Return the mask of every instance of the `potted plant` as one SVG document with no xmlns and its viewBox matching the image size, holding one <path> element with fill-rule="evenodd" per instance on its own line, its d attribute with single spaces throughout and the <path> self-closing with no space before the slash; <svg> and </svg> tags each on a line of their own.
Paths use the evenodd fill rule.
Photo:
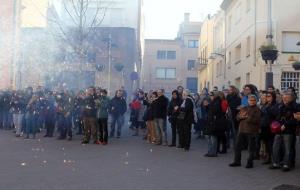
<svg viewBox="0 0 300 190">
<path fill-rule="evenodd" d="M 271 61 L 273 64 L 276 59 L 277 59 L 278 55 L 278 51 L 275 45 L 262 45 L 259 49 L 261 53 L 262 57 L 262 58 L 266 63 L 267 65 L 267 61 Z"/>
<path fill-rule="evenodd" d="M 296 70 L 300 70 L 300 61 L 294 61 L 296 62 L 292 63 L 293 68 Z"/>
<path fill-rule="evenodd" d="M 116 70 L 116 71 L 121 72 L 123 70 L 124 66 L 125 65 L 118 63 L 120 64 L 115 64 L 114 67 Z"/>
<path fill-rule="evenodd" d="M 96 66 L 97 71 L 102 72 L 104 69 L 104 65 L 98 64 Z"/>
</svg>

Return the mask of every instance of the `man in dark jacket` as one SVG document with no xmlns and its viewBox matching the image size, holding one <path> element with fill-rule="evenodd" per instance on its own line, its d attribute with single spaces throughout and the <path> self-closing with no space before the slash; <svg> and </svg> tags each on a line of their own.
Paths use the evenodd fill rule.
<svg viewBox="0 0 300 190">
<path fill-rule="evenodd" d="M 276 115 L 276 119 L 281 125 L 281 132 L 275 135 L 273 147 L 273 165 L 269 169 L 280 169 L 280 162 L 282 161 L 283 165 L 282 170 L 284 171 L 288 171 L 295 166 L 295 158 L 296 150 L 295 152 L 296 132 L 296 128 L 299 122 L 294 118 L 294 114 L 298 112 L 298 106 L 295 101 L 295 95 L 291 92 L 285 92 L 283 95 L 283 103 L 278 105 L 278 110 Z M 282 147 L 284 147 L 283 156 L 283 160 L 281 160 L 282 157 Z"/>
<path fill-rule="evenodd" d="M 85 144 L 89 143 L 90 137 L 92 135 L 94 143 L 95 144 L 100 144 L 99 140 L 98 142 L 97 129 L 97 121 L 96 117 L 97 111 L 95 100 L 96 100 L 95 93 L 95 88 L 93 87 L 89 87 L 87 90 L 86 96 L 84 100 L 83 107 L 83 114 L 84 134 L 84 138 L 82 143 Z"/>
<path fill-rule="evenodd" d="M 233 144 L 235 144 L 235 141 L 238 130 L 238 125 L 239 125 L 237 120 L 236 117 L 239 111 L 238 108 L 241 104 L 241 98 L 239 97 L 239 93 L 236 87 L 234 86 L 230 86 L 228 90 L 228 94 L 226 98 L 228 102 L 229 108 L 228 112 L 227 113 L 227 117 L 229 121 L 230 125 L 229 132 L 232 134 L 233 138 Z"/>
<path fill-rule="evenodd" d="M 108 92 L 104 89 L 100 91 L 100 97 L 98 97 L 97 104 L 98 109 L 97 111 L 97 115 L 99 130 L 99 139 L 102 144 L 102 145 L 106 145 L 108 142 L 108 126 L 107 128 L 108 120 L 108 111 L 110 104 L 110 100 L 107 96 Z"/>
<path fill-rule="evenodd" d="M 162 145 L 166 146 L 168 145 L 167 140 L 167 135 L 166 120 L 167 116 L 168 100 L 169 99 L 164 96 L 164 90 L 161 89 L 157 91 L 158 97 L 153 103 L 154 103 L 154 124 L 156 128 L 157 136 L 157 145 Z"/>
<path fill-rule="evenodd" d="M 110 134 L 110 138 L 113 138 L 115 134 L 115 126 L 117 122 L 117 138 L 120 138 L 121 134 L 121 130 L 124 123 L 124 114 L 126 113 L 127 109 L 126 101 L 125 100 L 123 96 L 122 90 L 117 90 L 115 96 L 110 102 L 110 113 L 112 117 L 111 130 Z"/>
<path fill-rule="evenodd" d="M 231 167 L 236 167 L 241 166 L 241 153 L 245 146 L 246 145 L 248 145 L 249 149 L 249 155 L 247 163 L 246 168 L 252 168 L 256 150 L 256 139 L 259 132 L 259 128 L 261 115 L 261 111 L 257 105 L 257 99 L 255 95 L 252 94 L 248 96 L 248 106 L 247 106 L 241 110 L 237 117 L 240 121 L 239 128 L 239 132 L 237 136 L 237 140 L 235 150 L 234 162 L 229 165 Z"/>
</svg>

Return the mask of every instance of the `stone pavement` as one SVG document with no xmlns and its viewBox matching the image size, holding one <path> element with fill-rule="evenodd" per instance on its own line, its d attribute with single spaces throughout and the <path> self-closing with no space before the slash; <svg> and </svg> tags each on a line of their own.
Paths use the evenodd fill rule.
<svg viewBox="0 0 300 190">
<path fill-rule="evenodd" d="M 294 185 L 300 185 L 300 160 L 298 159 L 296 170 L 286 173 L 279 171 L 271 171 L 257 161 L 256 161 L 253 169 L 237 168 L 231 168 L 227 166 L 232 160 L 232 150 L 226 155 L 221 155 L 216 158 L 209 158 L 203 157 L 206 150 L 206 140 L 193 140 L 190 152 L 184 152 L 179 149 L 148 144 L 139 137 L 131 137 L 130 132 L 126 131 L 124 135 L 121 139 L 112 139 L 107 146 L 89 144 L 85 145 L 80 145 L 80 137 L 78 136 L 72 141 L 60 141 L 53 138 L 43 138 L 41 133 L 36 140 L 26 140 L 14 137 L 11 131 L 6 131 L 0 130 L 0 190 L 220 190 L 268 190 L 283 184 Z M 298 141 L 297 147 L 299 153 L 300 146 Z M 246 154 L 244 154 L 243 161 L 245 166 L 245 160 Z"/>
</svg>

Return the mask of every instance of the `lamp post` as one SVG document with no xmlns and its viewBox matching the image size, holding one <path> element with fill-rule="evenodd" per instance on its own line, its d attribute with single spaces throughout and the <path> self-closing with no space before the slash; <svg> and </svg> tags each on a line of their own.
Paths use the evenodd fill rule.
<svg viewBox="0 0 300 190">
<path fill-rule="evenodd" d="M 268 21 L 267 34 L 266 39 L 267 37 L 267 45 L 270 46 L 273 44 L 272 24 L 272 0 L 268 0 Z M 272 65 L 273 61 L 272 60 L 268 60 L 267 63 L 267 68 L 269 65 L 269 71 L 266 72 L 266 89 L 270 86 L 273 85 L 273 78 Z"/>
</svg>

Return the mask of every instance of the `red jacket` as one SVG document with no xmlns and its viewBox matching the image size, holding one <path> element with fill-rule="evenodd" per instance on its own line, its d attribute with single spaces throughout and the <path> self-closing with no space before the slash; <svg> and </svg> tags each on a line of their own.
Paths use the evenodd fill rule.
<svg viewBox="0 0 300 190">
<path fill-rule="evenodd" d="M 227 110 L 229 105 L 228 106 L 228 101 L 226 100 L 222 100 L 221 103 L 222 112 L 225 113 L 226 113 Z"/>
</svg>

